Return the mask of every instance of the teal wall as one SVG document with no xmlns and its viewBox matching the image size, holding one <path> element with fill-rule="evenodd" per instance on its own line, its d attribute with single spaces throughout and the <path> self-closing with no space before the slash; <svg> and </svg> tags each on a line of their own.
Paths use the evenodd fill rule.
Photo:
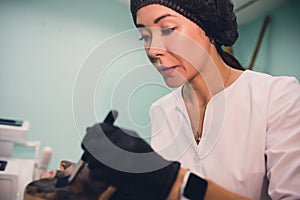
<svg viewBox="0 0 300 200">
<path fill-rule="evenodd" d="M 262 25 L 266 15 L 270 15 L 270 20 L 266 29 L 266 31 L 261 44 L 253 70 L 268 73 L 274 75 L 283 75 L 294 76 L 300 81 L 300 68 L 298 59 L 300 55 L 300 25 L 299 21 L 300 17 L 300 0 L 290 0 L 288 1 L 272 11 L 246 24 L 242 24 L 239 28 L 240 37 L 233 48 L 235 55 L 244 66 L 248 66 L 250 62 Z"/>
<path fill-rule="evenodd" d="M 134 28 L 128 6 L 111 0 L 90 0 L 86 1 L 76 0 L 0 0 L 0 7 L 0 118 L 28 120 L 30 124 L 28 139 L 41 142 L 41 147 L 50 146 L 53 150 L 53 156 L 49 168 L 57 168 L 60 160 L 67 159 L 76 162 L 82 152 L 80 148 L 80 138 L 85 132 L 85 127 L 92 125 L 97 121 L 101 121 L 111 108 L 118 109 L 120 113 L 117 124 L 137 131 L 146 138 L 150 132 L 148 110 L 152 102 L 168 91 L 162 84 L 161 76 L 150 67 L 143 50 L 132 53 L 127 56 L 118 58 L 109 66 L 110 71 L 106 73 L 104 77 L 97 77 L 97 84 L 85 89 L 93 92 L 94 108 L 93 113 L 86 111 L 85 106 L 91 104 L 90 100 L 80 99 L 86 94 L 77 92 L 78 96 L 74 97 L 74 91 L 87 85 L 94 74 L 92 70 L 82 85 L 76 85 L 80 70 L 94 50 L 110 38 Z M 142 44 L 136 34 L 123 40 L 106 47 L 105 51 L 97 55 L 99 59 L 99 69 L 101 69 L 101 62 L 107 54 L 126 45 L 122 42 L 133 40 Z M 80 116 L 74 114 L 74 110 L 81 111 Z M 142 85 L 141 80 L 147 80 L 147 84 Z M 18 156 L 23 154 L 16 152 Z M 74 105 L 74 101 L 79 103 Z"/>
<path fill-rule="evenodd" d="M 82 66 L 94 51 L 106 41 L 125 31 L 133 28 L 128 6 L 109 0 L 104 1 L 94 0 L 83 1 L 79 0 L 1 0 L 0 5 L 0 117 L 4 118 L 23 119 L 29 120 L 31 124 L 28 139 L 41 141 L 42 147 L 49 146 L 53 148 L 53 155 L 50 168 L 57 168 L 60 160 L 65 159 L 77 161 L 81 153 L 80 140 L 86 126 L 102 120 L 109 109 L 114 108 L 118 109 L 120 113 L 118 124 L 135 130 L 145 137 L 149 134 L 149 119 L 147 115 L 150 104 L 169 90 L 165 87 L 159 75 L 152 69 L 143 52 L 139 51 L 128 53 L 128 57 L 121 57 L 112 62 L 104 77 L 89 71 L 88 77 L 99 77 L 96 86 L 89 87 L 90 79 L 86 76 L 86 82 L 76 85 Z M 292 75 L 300 79 L 300 70 L 298 62 L 300 43 L 299 44 L 300 26 L 299 20 L 300 0 L 291 0 L 270 13 L 271 19 L 255 64 L 254 70 L 277 75 Z M 257 40 L 264 16 L 261 16 L 253 21 L 239 26 L 240 36 L 234 48 L 235 54 L 244 65 L 248 65 Z M 93 102 L 94 113 L 86 112 L 86 105 L 91 105 L 91 100 L 82 98 L 85 96 L 84 90 L 74 97 L 74 90 L 79 89 L 93 90 Z M 103 54 L 98 56 L 100 64 L 106 54 L 126 45 L 122 41 L 109 46 Z M 135 34 L 133 39 L 129 35 L 126 41 L 138 41 Z M 78 115 L 74 114 L 74 110 L 80 111 Z M 82 123 L 78 127 L 78 120 Z M 74 107 L 74 101 L 78 103 Z"/>
</svg>

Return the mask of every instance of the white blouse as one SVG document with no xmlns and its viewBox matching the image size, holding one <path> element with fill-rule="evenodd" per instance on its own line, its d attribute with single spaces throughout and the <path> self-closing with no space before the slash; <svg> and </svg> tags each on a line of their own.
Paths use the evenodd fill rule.
<svg viewBox="0 0 300 200">
<path fill-rule="evenodd" d="M 206 108 L 203 126 L 202 137 L 198 146 L 194 139 L 188 114 L 181 93 L 182 87 L 176 89 L 153 104 L 150 110 L 150 116 L 152 123 L 152 137 L 151 146 L 166 159 L 180 161 L 183 167 L 189 169 L 196 174 L 204 178 L 208 178 L 231 191 L 248 197 L 252 199 L 300 199 L 300 85 L 294 77 L 275 77 L 265 74 L 247 70 L 231 85 L 212 97 Z"/>
</svg>

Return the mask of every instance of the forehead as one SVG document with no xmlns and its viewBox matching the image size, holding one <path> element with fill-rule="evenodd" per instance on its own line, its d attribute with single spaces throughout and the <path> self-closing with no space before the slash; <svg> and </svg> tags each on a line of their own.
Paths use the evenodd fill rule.
<svg viewBox="0 0 300 200">
<path fill-rule="evenodd" d="M 146 6 L 145 6 L 138 10 L 136 20 L 137 24 L 152 23 L 154 23 L 154 20 L 158 18 L 159 17 L 170 14 L 172 17 L 176 17 L 178 18 L 182 17 L 180 14 L 173 10 L 165 6 L 157 4 L 151 4 Z"/>
</svg>

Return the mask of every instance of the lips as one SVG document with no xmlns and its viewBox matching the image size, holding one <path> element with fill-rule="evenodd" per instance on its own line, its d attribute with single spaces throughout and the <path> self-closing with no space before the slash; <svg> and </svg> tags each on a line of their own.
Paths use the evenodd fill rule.
<svg viewBox="0 0 300 200">
<path fill-rule="evenodd" d="M 158 70 L 164 75 L 169 75 L 173 73 L 175 71 L 176 67 L 176 66 L 167 67 L 165 66 L 163 67 L 159 67 Z"/>
</svg>

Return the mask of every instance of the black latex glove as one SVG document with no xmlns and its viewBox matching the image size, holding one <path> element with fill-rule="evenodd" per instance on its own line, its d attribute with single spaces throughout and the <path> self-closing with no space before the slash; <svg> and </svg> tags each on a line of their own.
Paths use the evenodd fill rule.
<svg viewBox="0 0 300 200">
<path fill-rule="evenodd" d="M 83 159 L 87 162 L 90 169 L 90 175 L 94 178 L 104 179 L 116 187 L 118 192 L 119 191 L 124 194 L 128 194 L 132 199 L 146 199 L 161 200 L 166 199 L 176 179 L 180 166 L 179 162 L 171 162 L 164 159 L 153 150 L 148 143 L 138 136 L 137 132 L 123 129 L 113 125 L 114 122 L 117 115 L 117 111 L 111 111 L 107 116 L 103 123 L 93 125 L 93 127 L 87 128 L 87 132 L 83 140 L 82 145 L 84 152 Z"/>
</svg>

